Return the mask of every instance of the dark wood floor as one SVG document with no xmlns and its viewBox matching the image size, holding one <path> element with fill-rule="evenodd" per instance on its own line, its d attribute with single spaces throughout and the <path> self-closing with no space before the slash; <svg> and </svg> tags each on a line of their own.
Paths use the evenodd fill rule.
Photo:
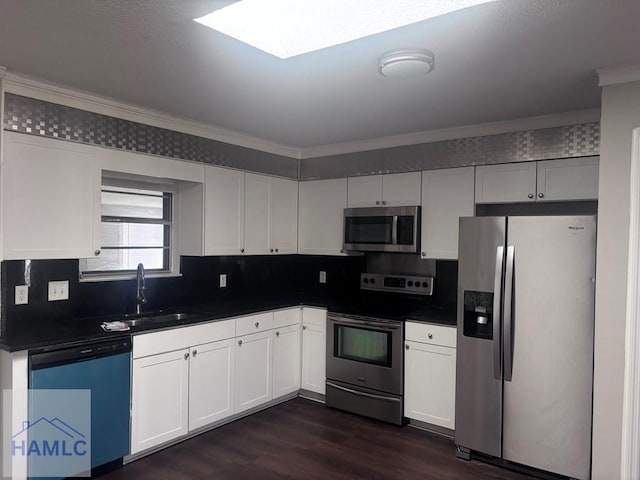
<svg viewBox="0 0 640 480">
<path fill-rule="evenodd" d="M 430 479 L 436 480 L 528 479 L 532 478 L 493 466 L 474 461 L 468 462 L 455 458 L 453 441 L 410 427 L 401 428 L 327 408 L 322 404 L 298 398 L 206 433 L 129 464 L 118 470 L 102 477 L 101 480 L 146 479 L 162 480 L 197 479 L 266 479 L 350 479 Z"/>
</svg>

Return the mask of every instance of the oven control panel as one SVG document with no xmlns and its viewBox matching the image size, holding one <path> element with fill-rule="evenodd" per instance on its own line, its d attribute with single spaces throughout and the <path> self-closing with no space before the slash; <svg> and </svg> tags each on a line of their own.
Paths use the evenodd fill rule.
<svg viewBox="0 0 640 480">
<path fill-rule="evenodd" d="M 398 292 L 421 295 L 433 295 L 434 278 L 425 276 L 397 275 L 391 275 L 367 273 L 361 273 L 360 288 L 364 290 L 370 290 L 394 292 Z"/>
</svg>

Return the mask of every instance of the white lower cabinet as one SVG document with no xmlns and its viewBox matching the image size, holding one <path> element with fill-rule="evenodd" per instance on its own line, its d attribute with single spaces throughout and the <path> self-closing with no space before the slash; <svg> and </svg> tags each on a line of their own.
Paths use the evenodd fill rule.
<svg viewBox="0 0 640 480">
<path fill-rule="evenodd" d="M 327 311 L 322 309 L 303 307 L 302 312 L 302 361 L 301 388 L 313 392 L 324 395 L 326 387 L 326 323 Z"/>
<path fill-rule="evenodd" d="M 456 331 L 454 327 L 449 327 L 407 322 L 405 348 L 405 387 L 404 408 L 406 417 L 450 429 L 455 429 L 455 382 L 456 360 L 455 337 Z"/>
<path fill-rule="evenodd" d="M 235 350 L 236 354 L 235 383 L 235 413 L 239 413 L 267 402 L 272 399 L 272 374 L 273 336 L 270 330 L 236 338 Z"/>
<path fill-rule="evenodd" d="M 189 370 L 189 349 L 184 349 L 133 360 L 132 373 L 132 408 L 131 453 L 134 454 L 182 436 L 188 432 Z"/>
<path fill-rule="evenodd" d="M 235 373 L 235 340 L 234 338 L 192 347 L 189 369 L 189 431 L 225 418 L 234 414 Z"/>
<path fill-rule="evenodd" d="M 272 391 L 274 399 L 296 391 L 300 389 L 300 384 L 301 374 L 300 369 L 301 361 L 300 356 L 301 352 L 300 323 L 273 330 L 274 337 L 273 342 L 273 374 Z"/>
</svg>

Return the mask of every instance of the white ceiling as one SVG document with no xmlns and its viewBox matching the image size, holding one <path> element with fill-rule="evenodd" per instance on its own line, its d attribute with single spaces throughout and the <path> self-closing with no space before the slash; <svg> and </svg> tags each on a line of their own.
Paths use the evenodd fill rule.
<svg viewBox="0 0 640 480">
<path fill-rule="evenodd" d="M 303 148 L 439 129 L 600 107 L 600 95 L 595 68 L 640 63 L 640 0 L 501 0 L 283 61 L 191 21 L 226 3 L 218 0 L 0 0 L 0 64 L 12 71 L 242 133 L 285 146 Z M 377 72 L 377 58 L 388 50 L 406 47 L 428 48 L 435 53 L 435 70 L 423 78 L 405 80 L 385 78 Z"/>
</svg>

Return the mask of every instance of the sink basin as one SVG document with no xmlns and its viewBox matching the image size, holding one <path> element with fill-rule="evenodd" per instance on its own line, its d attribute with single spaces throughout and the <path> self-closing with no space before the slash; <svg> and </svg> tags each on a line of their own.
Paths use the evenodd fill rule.
<svg viewBox="0 0 640 480">
<path fill-rule="evenodd" d="M 165 313 L 151 314 L 144 316 L 121 320 L 130 327 L 162 323 L 175 323 L 190 320 L 201 317 L 201 315 L 196 313 L 176 312 L 178 313 Z"/>
</svg>

